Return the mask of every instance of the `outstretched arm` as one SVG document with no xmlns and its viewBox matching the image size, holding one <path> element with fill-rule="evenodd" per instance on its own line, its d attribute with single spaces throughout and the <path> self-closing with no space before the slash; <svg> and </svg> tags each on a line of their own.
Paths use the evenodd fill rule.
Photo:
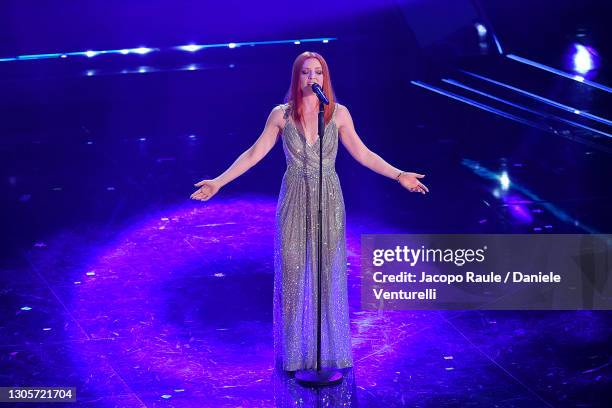
<svg viewBox="0 0 612 408">
<path fill-rule="evenodd" d="M 269 115 L 262 133 L 252 146 L 241 154 L 227 170 L 213 180 L 202 180 L 194 185 L 199 188 L 190 198 L 205 201 L 209 199 L 220 190 L 219 189 L 240 176 L 260 161 L 272 148 L 278 139 L 279 135 L 284 123 L 283 116 L 284 114 L 281 107 L 275 107 Z"/>
<path fill-rule="evenodd" d="M 352 118 L 346 106 L 338 105 L 336 115 L 336 122 L 340 135 L 340 139 L 353 158 L 366 167 L 377 173 L 389 178 L 397 180 L 402 186 L 410 191 L 425 193 L 429 191 L 427 187 L 418 180 L 426 176 L 417 173 L 405 172 L 391 165 L 378 155 L 367 148 L 358 135 L 355 130 Z"/>
</svg>

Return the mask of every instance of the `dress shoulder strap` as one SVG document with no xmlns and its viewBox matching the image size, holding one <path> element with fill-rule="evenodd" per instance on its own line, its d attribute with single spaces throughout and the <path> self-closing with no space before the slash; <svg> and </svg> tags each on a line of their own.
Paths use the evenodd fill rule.
<svg viewBox="0 0 612 408">
<path fill-rule="evenodd" d="M 279 106 L 283 112 L 283 118 L 286 122 L 290 117 L 291 113 L 291 108 L 289 103 L 285 103 L 280 105 Z"/>
<path fill-rule="evenodd" d="M 339 103 L 336 102 L 334 105 L 334 108 L 332 113 L 331 120 L 334 120 L 336 115 L 336 113 L 338 109 Z"/>
</svg>

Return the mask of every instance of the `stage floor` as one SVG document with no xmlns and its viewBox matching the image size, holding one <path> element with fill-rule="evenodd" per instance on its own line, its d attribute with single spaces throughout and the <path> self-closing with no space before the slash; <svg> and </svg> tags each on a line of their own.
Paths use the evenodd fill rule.
<svg viewBox="0 0 612 408">
<path fill-rule="evenodd" d="M 361 311 L 359 304 L 359 234 L 364 232 L 385 230 L 388 226 L 364 217 L 349 219 L 348 242 L 349 295 L 354 367 L 345 371 L 344 383 L 317 391 L 300 386 L 290 375 L 273 370 L 272 327 L 273 230 L 275 199 L 261 196 L 245 196 L 169 207 L 128 222 L 120 230 L 99 225 L 72 227 L 34 245 L 4 265 L 1 274 L 3 306 L 0 333 L 0 384 L 39 386 L 63 385 L 77 387 L 78 407 L 171 407 L 408 406 L 425 407 L 484 406 L 517 407 L 602 406 L 602 401 L 610 399 L 609 352 L 611 313 L 590 311 Z"/>
</svg>

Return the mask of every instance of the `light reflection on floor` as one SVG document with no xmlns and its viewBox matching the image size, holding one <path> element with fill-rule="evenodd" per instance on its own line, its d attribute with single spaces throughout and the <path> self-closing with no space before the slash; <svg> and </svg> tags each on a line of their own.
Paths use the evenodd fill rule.
<svg viewBox="0 0 612 408">
<path fill-rule="evenodd" d="M 346 370 L 342 384 L 317 391 L 300 386 L 290 375 L 273 371 L 271 325 L 273 221 L 276 202 L 273 198 L 248 196 L 166 209 L 128 227 L 111 241 L 96 241 L 96 233 L 66 232 L 49 241 L 36 243 L 28 255 L 32 269 L 25 270 L 4 296 L 14 314 L 2 328 L 2 383 L 67 384 L 78 387 L 79 406 L 174 406 L 178 407 L 323 406 L 511 406 L 547 407 L 578 401 L 595 402 L 610 381 L 605 348 L 610 336 L 609 315 L 586 312 L 496 312 L 360 311 L 359 306 L 359 234 L 394 230 L 370 219 L 348 220 L 349 292 L 355 368 Z M 575 382 L 571 391 L 563 388 L 569 377 L 581 376 L 589 388 L 601 391 L 598 397 L 588 394 Z"/>
</svg>

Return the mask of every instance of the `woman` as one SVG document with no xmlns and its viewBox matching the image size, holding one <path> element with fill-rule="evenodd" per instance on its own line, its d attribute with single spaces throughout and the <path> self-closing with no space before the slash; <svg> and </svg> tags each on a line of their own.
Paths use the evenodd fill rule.
<svg viewBox="0 0 612 408">
<path fill-rule="evenodd" d="M 273 109 L 258 140 L 235 161 L 223 174 L 212 180 L 203 180 L 194 185 L 200 188 L 190 196 L 194 199 L 206 201 L 216 194 L 220 188 L 241 175 L 261 160 L 271 149 L 281 135 L 288 167 L 282 181 L 276 214 L 274 298 L 273 324 L 276 366 L 287 371 L 316 368 L 317 354 L 317 320 L 318 314 L 316 298 L 317 266 L 317 228 L 319 159 L 318 116 L 319 102 L 311 87 L 314 82 L 320 85 L 330 102 L 325 108 L 324 116 L 325 128 L 323 140 L 322 267 L 322 321 L 321 359 L 323 368 L 342 368 L 352 366 L 347 290 L 345 224 L 345 210 L 341 188 L 334 168 L 339 138 L 349 152 L 359 163 L 380 174 L 398 181 L 401 186 L 413 192 L 427 193 L 427 187 L 419 181 L 424 175 L 402 171 L 392 166 L 365 146 L 355 131 L 351 116 L 347 108 L 335 102 L 328 66 L 322 56 L 313 52 L 304 52 L 297 57 L 293 65 L 292 77 L 286 103 Z"/>
</svg>

